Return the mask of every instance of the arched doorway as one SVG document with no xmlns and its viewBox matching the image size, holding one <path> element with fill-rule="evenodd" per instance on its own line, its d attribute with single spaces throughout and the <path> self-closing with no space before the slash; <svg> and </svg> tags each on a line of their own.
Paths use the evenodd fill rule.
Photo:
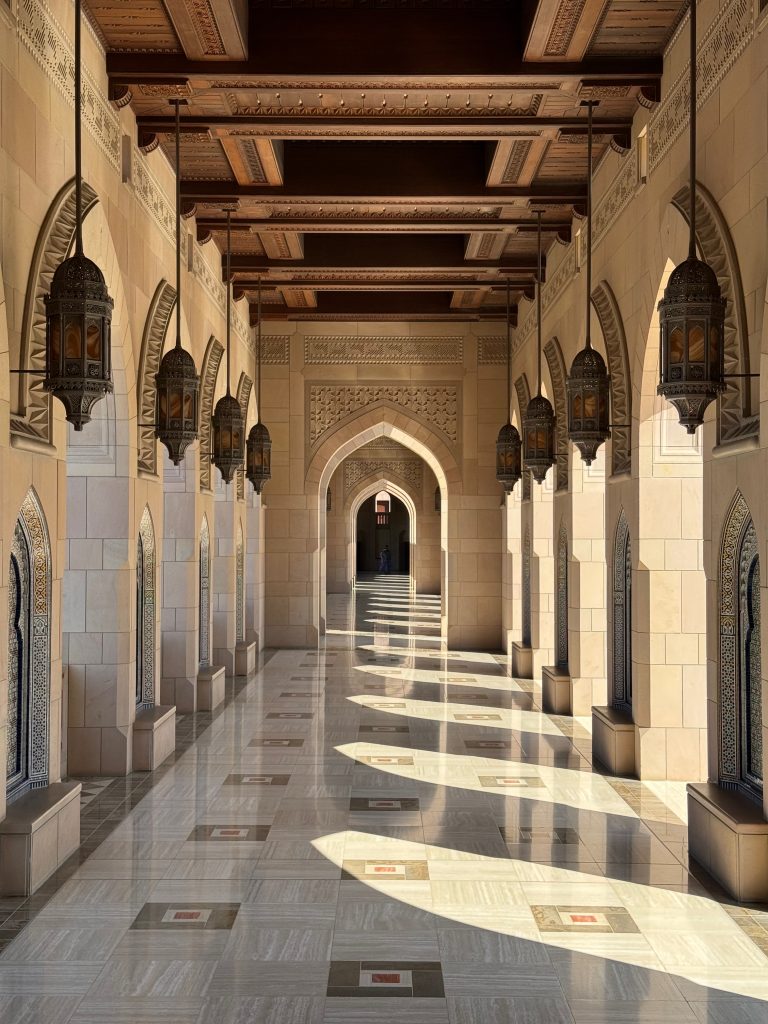
<svg viewBox="0 0 768 1024">
<path fill-rule="evenodd" d="M 409 511 L 403 501 L 387 490 L 382 490 L 363 501 L 357 511 L 355 527 L 356 547 L 356 574 L 381 572 L 405 575 L 410 574 L 410 542 L 411 528 Z"/>
</svg>

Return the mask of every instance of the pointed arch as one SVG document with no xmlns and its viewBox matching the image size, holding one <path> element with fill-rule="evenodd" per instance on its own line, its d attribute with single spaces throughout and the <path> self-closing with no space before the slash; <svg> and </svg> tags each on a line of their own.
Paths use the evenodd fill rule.
<svg viewBox="0 0 768 1024">
<path fill-rule="evenodd" d="M 224 349 L 220 342 L 213 335 L 209 340 L 202 366 L 201 379 L 200 422 L 199 438 L 200 442 L 200 486 L 201 490 L 211 491 L 211 422 L 217 377 Z"/>
<path fill-rule="evenodd" d="M 613 605 L 612 628 L 613 637 L 612 654 L 612 690 L 611 701 L 613 706 L 631 711 L 632 705 L 632 556 L 630 532 L 625 512 L 622 507 L 618 518 L 614 540 L 613 565 Z"/>
<path fill-rule="evenodd" d="M 152 705 L 155 701 L 155 676 L 156 656 L 155 645 L 156 589 L 155 534 L 153 522 L 149 507 L 145 506 L 140 523 L 137 541 L 136 622 L 136 683 L 135 692 L 137 705 Z"/>
<path fill-rule="evenodd" d="M 747 794 L 760 799 L 763 785 L 762 716 L 762 687 L 760 645 L 760 570 L 757 537 L 749 507 L 741 492 L 737 490 L 724 523 L 720 551 L 718 587 L 719 597 L 718 702 L 718 759 L 719 781 L 724 785 L 744 790 Z"/>
<path fill-rule="evenodd" d="M 50 682 L 51 660 L 51 601 L 52 569 L 50 539 L 44 514 L 36 492 L 31 488 L 22 502 L 10 548 L 9 571 L 7 758 L 7 794 L 11 800 L 30 788 L 44 786 L 48 783 Z"/>
<path fill-rule="evenodd" d="M 29 272 L 23 315 L 17 368 L 41 371 L 45 370 L 45 296 L 49 291 L 54 272 L 60 263 L 69 255 L 74 241 L 76 222 L 75 184 L 72 178 L 58 192 L 49 208 L 38 235 Z M 52 433 L 51 396 L 42 388 L 42 376 L 21 374 L 16 377 L 17 390 L 12 396 L 11 432 L 50 443 Z M 83 217 L 98 203 L 98 197 L 92 186 L 83 181 Z"/>
<path fill-rule="evenodd" d="M 566 368 L 558 338 L 554 337 L 547 344 L 544 350 L 553 390 L 553 401 L 556 419 L 555 437 L 556 445 L 556 463 L 555 484 L 558 491 L 567 490 L 569 483 L 569 455 L 568 427 L 565 384 L 566 380 Z"/>
<path fill-rule="evenodd" d="M 555 661 L 556 667 L 567 671 L 569 666 L 568 606 L 568 536 L 565 523 L 561 521 L 558 536 L 556 559 L 556 638 Z"/>
<path fill-rule="evenodd" d="M 210 663 L 211 650 L 210 646 L 211 628 L 211 564 L 210 531 L 207 515 L 204 513 L 201 520 L 199 547 L 199 617 L 198 640 L 198 658 L 200 667 L 207 667 Z"/>
<path fill-rule="evenodd" d="M 157 446 L 154 427 L 145 425 L 154 423 L 156 414 L 156 377 L 160 364 L 171 316 L 176 304 L 176 289 L 164 278 L 158 285 L 150 304 L 145 324 L 140 356 L 137 391 L 138 429 L 138 470 L 155 475 L 157 471 Z"/>
<path fill-rule="evenodd" d="M 696 241 L 703 257 L 715 272 L 726 304 L 724 358 L 726 374 L 746 374 L 750 373 L 749 336 L 743 289 L 737 254 L 727 223 L 714 197 L 704 186 L 696 182 Z M 718 438 L 720 442 L 757 434 L 759 430 L 759 416 L 753 412 L 750 379 L 741 377 L 733 379 L 734 386 L 729 386 L 718 399 Z M 672 203 L 689 225 L 690 221 L 690 187 L 686 184 L 673 196 Z"/>
<path fill-rule="evenodd" d="M 597 314 L 604 339 L 610 379 L 612 474 L 630 473 L 632 466 L 631 440 L 632 436 L 632 389 L 626 338 L 620 310 L 616 299 L 607 281 L 603 280 L 592 291 L 592 304 Z"/>
</svg>

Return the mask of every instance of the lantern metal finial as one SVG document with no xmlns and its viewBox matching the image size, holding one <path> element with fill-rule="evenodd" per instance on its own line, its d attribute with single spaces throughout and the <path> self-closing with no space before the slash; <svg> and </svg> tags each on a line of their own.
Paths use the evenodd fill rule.
<svg viewBox="0 0 768 1024">
<path fill-rule="evenodd" d="M 226 336 L 226 394 L 217 402 L 212 418 L 212 450 L 211 461 L 218 468 L 225 483 L 229 484 L 237 471 L 243 465 L 245 444 L 243 414 L 239 401 L 231 394 L 230 385 L 231 317 L 231 211 L 227 209 L 227 246 L 226 267 L 227 289 L 226 314 L 227 319 Z"/>
<path fill-rule="evenodd" d="M 92 406 L 113 389 L 111 370 L 111 320 L 113 301 L 108 293 L 104 276 L 98 266 L 84 255 L 82 233 L 83 212 L 82 189 L 81 0 L 75 0 L 75 50 L 74 73 L 75 111 L 75 253 L 58 266 L 53 276 L 50 292 L 44 299 L 46 314 L 46 367 L 43 382 L 44 389 L 59 399 L 65 407 L 66 418 L 78 432 L 90 421 Z"/>
<path fill-rule="evenodd" d="M 181 284 L 180 145 L 180 107 L 182 100 L 174 99 L 176 119 L 175 131 L 176 187 L 176 345 L 164 355 L 156 376 L 156 403 L 155 434 L 165 446 L 174 465 L 178 465 L 183 459 L 187 447 L 197 439 L 200 380 L 193 358 L 181 345 Z"/>
<path fill-rule="evenodd" d="M 507 406 L 508 422 L 503 425 L 499 432 L 496 447 L 496 477 L 507 493 L 511 493 L 522 475 L 521 464 L 521 440 L 518 430 L 511 422 L 511 332 L 510 309 L 510 284 L 508 279 L 506 285 L 506 317 L 507 339 Z"/>
<path fill-rule="evenodd" d="M 592 223 L 592 117 L 597 101 L 586 101 L 588 116 L 587 239 L 586 288 L 586 332 L 585 347 L 575 356 L 566 384 L 568 419 L 568 437 L 580 451 L 582 459 L 587 465 L 591 464 L 603 442 L 610 436 L 609 411 L 610 378 L 602 355 L 592 347 L 591 338 Z"/>
<path fill-rule="evenodd" d="M 257 283 L 257 397 L 256 422 L 249 433 L 247 441 L 246 474 L 253 486 L 255 493 L 260 495 L 264 485 L 271 477 L 271 454 L 272 444 L 268 429 L 260 420 L 261 406 L 261 368 L 262 344 L 261 277 Z"/>
<path fill-rule="evenodd" d="M 537 394 L 529 401 L 523 420 L 523 468 L 530 471 L 537 483 L 543 483 L 547 473 L 555 461 L 555 415 L 551 403 L 542 393 L 542 302 L 541 298 L 542 270 L 541 210 L 537 210 L 538 271 L 537 276 L 537 369 L 538 381 Z"/>
<path fill-rule="evenodd" d="M 691 435 L 702 424 L 706 408 L 724 389 L 724 327 L 726 306 L 714 270 L 696 256 L 696 0 L 690 1 L 690 81 L 689 86 L 690 118 L 689 251 L 687 259 L 672 272 L 662 299 L 658 305 L 660 317 L 660 381 L 656 391 L 677 408 L 680 422 Z"/>
</svg>

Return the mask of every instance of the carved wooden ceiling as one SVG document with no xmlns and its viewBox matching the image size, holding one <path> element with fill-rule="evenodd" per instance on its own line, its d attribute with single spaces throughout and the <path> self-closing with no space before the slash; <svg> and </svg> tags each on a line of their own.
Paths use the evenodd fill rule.
<svg viewBox="0 0 768 1024">
<path fill-rule="evenodd" d="M 535 208 L 543 209 L 545 248 L 569 240 L 573 215 L 583 213 L 586 187 L 586 99 L 600 101 L 595 110 L 595 162 L 610 147 L 626 147 L 637 103 L 658 102 L 663 50 L 687 5 L 686 0 L 130 0 L 87 0 L 90 15 L 105 45 L 112 101 L 121 106 L 130 102 L 137 117 L 139 145 L 147 151 L 160 145 L 173 160 L 173 98 L 182 98 L 182 190 L 188 212 L 196 213 L 198 238 L 224 248 L 224 208 L 233 208 L 233 268 L 236 287 L 252 295 L 260 277 L 266 317 L 319 319 L 370 318 L 455 319 L 501 316 L 508 278 L 516 296 L 532 290 L 536 269 Z"/>
</svg>

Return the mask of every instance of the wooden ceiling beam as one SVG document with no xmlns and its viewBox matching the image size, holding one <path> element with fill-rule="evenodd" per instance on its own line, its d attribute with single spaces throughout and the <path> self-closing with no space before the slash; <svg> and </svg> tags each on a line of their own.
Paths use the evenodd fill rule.
<svg viewBox="0 0 768 1024">
<path fill-rule="evenodd" d="M 261 279 L 262 289 L 293 289 L 323 292 L 369 292 L 383 289 L 394 292 L 408 292 L 461 291 L 466 290 L 505 291 L 507 276 L 492 279 L 445 277 L 431 275 L 432 280 L 419 280 L 417 273 L 406 281 L 386 280 L 381 277 L 365 277 L 361 275 L 354 279 L 335 274 L 332 279 L 309 274 L 297 278 L 271 277 L 265 274 Z M 510 275 L 510 285 L 513 290 L 529 289 L 534 279 L 534 271 L 527 275 L 520 274 Z M 234 280 L 235 287 L 251 292 L 258 288 L 259 277 L 237 274 Z"/>
<path fill-rule="evenodd" d="M 559 60 L 576 62 L 583 60 L 610 0 L 539 0 L 524 54 L 524 60 L 533 62 Z"/>
<path fill-rule="evenodd" d="M 398 191 L 391 188 L 374 193 L 361 191 L 359 185 L 354 181 L 333 190 L 306 191 L 266 186 L 240 186 L 236 182 L 181 180 L 181 194 L 184 199 L 211 202 L 229 203 L 236 199 L 277 200 L 311 200 L 329 204 L 354 199 L 363 202 L 382 203 L 387 199 L 400 203 L 417 202 L 431 199 L 433 203 L 442 205 L 483 206 L 498 204 L 503 201 L 518 200 L 552 206 L 569 206 L 582 202 L 586 195 L 586 186 L 573 181 L 534 183 L 529 186 L 504 186 L 469 190 L 447 187 L 436 180 L 422 191 Z"/>
<path fill-rule="evenodd" d="M 374 213 L 369 217 L 359 214 L 357 219 L 329 216 L 325 217 L 279 216 L 272 218 L 238 217 L 232 221 L 232 230 L 241 232 L 254 231 L 261 235 L 291 231 L 302 233 L 360 232 L 425 233 L 470 233 L 476 231 L 487 233 L 506 234 L 511 228 L 536 229 L 536 221 L 531 217 L 500 215 L 494 219 L 478 216 L 453 216 L 447 212 L 444 217 L 377 217 Z M 196 223 L 199 231 L 224 231 L 226 227 L 226 218 L 198 215 Z M 571 229 L 572 223 L 571 218 L 559 217 L 543 220 L 544 232 L 563 232 Z"/>
<path fill-rule="evenodd" d="M 191 61 L 211 61 L 246 60 L 248 55 L 248 4 L 238 0 L 218 0 L 214 3 L 193 3 L 188 0 L 162 0 L 187 57 Z"/>
</svg>

